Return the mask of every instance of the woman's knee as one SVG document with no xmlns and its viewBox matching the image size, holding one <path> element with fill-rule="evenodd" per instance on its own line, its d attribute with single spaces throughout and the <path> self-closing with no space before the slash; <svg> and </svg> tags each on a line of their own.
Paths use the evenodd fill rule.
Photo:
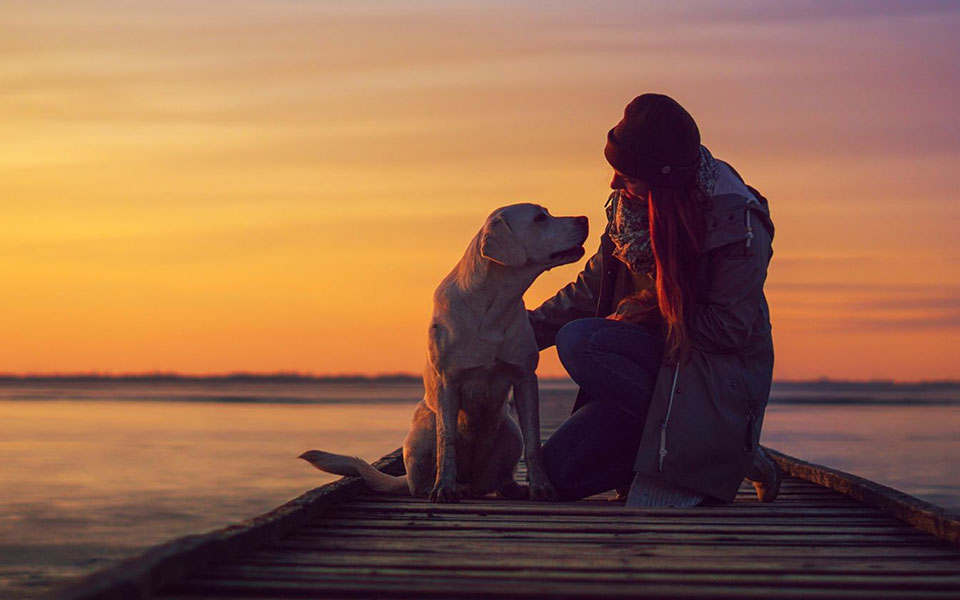
<svg viewBox="0 0 960 600">
<path fill-rule="evenodd" d="M 595 327 L 593 321 L 599 320 L 595 318 L 586 318 L 582 319 L 577 319 L 568 322 L 559 329 L 556 335 L 556 345 L 558 350 L 574 348 L 583 344 L 589 337 Z"/>
<path fill-rule="evenodd" d="M 584 318 L 571 321 L 564 325 L 557 333 L 555 340 L 558 355 L 561 361 L 568 369 L 577 362 L 577 357 L 585 353 L 590 340 L 599 327 L 603 325 L 605 319 L 597 318 Z"/>
</svg>

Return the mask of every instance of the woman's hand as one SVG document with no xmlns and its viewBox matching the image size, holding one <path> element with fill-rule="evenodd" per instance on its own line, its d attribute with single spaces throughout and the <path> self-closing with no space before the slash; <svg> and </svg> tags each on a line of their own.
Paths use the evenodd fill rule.
<svg viewBox="0 0 960 600">
<path fill-rule="evenodd" d="M 659 326 L 662 321 L 656 294 L 653 290 L 646 289 L 621 300 L 613 314 L 609 315 L 608 319 L 632 323 L 640 323 Z"/>
</svg>

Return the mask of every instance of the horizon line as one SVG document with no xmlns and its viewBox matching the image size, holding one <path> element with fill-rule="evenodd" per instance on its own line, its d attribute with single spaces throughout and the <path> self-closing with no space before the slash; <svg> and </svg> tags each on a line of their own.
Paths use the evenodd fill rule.
<svg viewBox="0 0 960 600">
<path fill-rule="evenodd" d="M 344 381 L 407 381 L 422 380 L 422 375 L 408 372 L 361 373 L 363 372 L 319 373 L 299 371 L 234 371 L 215 373 L 186 373 L 173 371 L 112 372 L 91 371 L 80 372 L 50 372 L 0 373 L 0 382 L 68 380 L 81 381 L 216 381 L 232 380 L 253 381 L 323 381 L 327 382 Z M 924 379 L 918 380 L 876 379 L 849 379 L 821 376 L 816 378 L 802 379 L 775 379 L 773 383 L 787 384 L 798 383 L 843 383 L 911 385 L 960 385 L 960 379 Z M 540 376 L 539 380 L 570 380 L 569 376 L 563 375 L 557 376 Z"/>
</svg>

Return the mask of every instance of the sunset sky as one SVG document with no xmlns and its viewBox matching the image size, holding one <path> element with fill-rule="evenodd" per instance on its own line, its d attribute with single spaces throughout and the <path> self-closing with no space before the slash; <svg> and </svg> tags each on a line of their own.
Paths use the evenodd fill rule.
<svg viewBox="0 0 960 600">
<path fill-rule="evenodd" d="M 767 284 L 776 353 L 775 378 L 957 379 L 960 328 L 960 3 L 921 1 L 700 2 L 300 1 L 122 1 L 48 2 L 5 0 L 0 5 L 0 278 L 0 373 L 181 371 L 187 373 L 299 371 L 313 373 L 419 372 L 423 366 L 432 292 L 493 208 L 520 201 L 540 202 L 557 215 L 588 215 L 591 225 L 588 256 L 597 247 L 611 172 L 602 155 L 605 134 L 634 95 L 652 90 L 673 96 L 697 118 L 705 145 L 768 197 L 777 231 Z M 583 262 L 549 271 L 527 292 L 527 306 L 536 306 L 576 275 Z M 541 375 L 561 375 L 562 369 L 552 351 L 543 353 Z"/>
</svg>

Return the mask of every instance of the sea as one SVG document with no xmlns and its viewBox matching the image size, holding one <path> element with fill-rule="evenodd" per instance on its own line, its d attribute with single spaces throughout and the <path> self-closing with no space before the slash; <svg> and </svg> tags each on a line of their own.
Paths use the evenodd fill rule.
<svg viewBox="0 0 960 600">
<path fill-rule="evenodd" d="M 184 535 L 209 531 L 262 514 L 335 477 L 316 470 L 296 456 L 308 449 L 319 448 L 360 456 L 372 461 L 400 446 L 423 388 L 419 380 L 410 377 L 319 379 L 293 377 L 159 378 L 0 379 L 0 598 L 30 598 L 79 576 L 110 565 L 150 547 Z M 808 382 L 774 382 L 760 443 L 796 457 L 850 472 L 895 488 L 960 514 L 960 383 L 849 382 L 824 380 Z M 541 403 L 566 412 L 573 403 L 577 387 L 567 379 L 541 381 Z"/>
</svg>

